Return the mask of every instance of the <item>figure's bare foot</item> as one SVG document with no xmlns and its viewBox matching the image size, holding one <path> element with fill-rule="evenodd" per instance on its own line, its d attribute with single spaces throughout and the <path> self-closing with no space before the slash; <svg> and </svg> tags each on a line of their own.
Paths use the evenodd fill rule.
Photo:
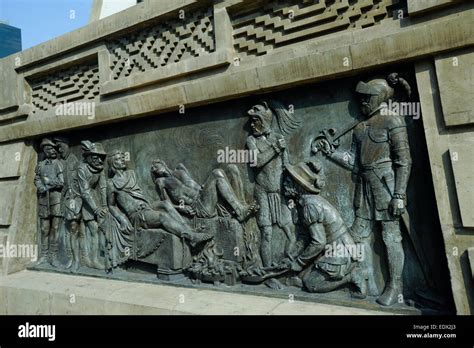
<svg viewBox="0 0 474 348">
<path fill-rule="evenodd" d="M 191 246 L 194 247 L 198 244 L 213 239 L 213 235 L 208 233 L 193 233 L 185 236 L 189 241 Z"/>
<path fill-rule="evenodd" d="M 241 214 L 237 213 L 237 218 L 239 222 L 244 222 L 250 218 L 252 216 L 256 214 L 256 213 L 260 208 L 258 204 L 254 201 L 249 205 L 244 205 L 244 206 L 240 213 Z"/>
</svg>

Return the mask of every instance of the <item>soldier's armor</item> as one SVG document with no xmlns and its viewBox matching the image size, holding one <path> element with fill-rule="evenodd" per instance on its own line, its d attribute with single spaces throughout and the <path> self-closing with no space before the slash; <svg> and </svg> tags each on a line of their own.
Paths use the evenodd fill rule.
<svg viewBox="0 0 474 348">
<path fill-rule="evenodd" d="M 355 170 L 360 174 L 361 179 L 356 188 L 355 202 L 356 216 L 366 219 L 387 221 L 396 219 L 388 214 L 388 207 L 394 194 L 405 195 L 410 171 L 411 159 L 406 125 L 404 118 L 392 113 L 383 116 L 379 110 L 375 115 L 357 125 L 353 134 L 353 150 L 356 156 Z"/>
</svg>

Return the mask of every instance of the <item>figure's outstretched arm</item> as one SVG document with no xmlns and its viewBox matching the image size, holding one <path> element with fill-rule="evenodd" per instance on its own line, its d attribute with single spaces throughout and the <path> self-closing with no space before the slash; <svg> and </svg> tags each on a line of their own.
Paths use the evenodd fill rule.
<svg viewBox="0 0 474 348">
<path fill-rule="evenodd" d="M 316 223 L 311 224 L 308 228 L 310 236 L 310 241 L 308 245 L 297 258 L 296 260 L 301 267 L 304 268 L 322 252 L 327 242 L 324 227 L 321 223 Z"/>
<path fill-rule="evenodd" d="M 357 171 L 356 164 L 357 143 L 353 135 L 353 138 L 350 151 L 343 151 L 338 149 L 334 147 L 334 145 L 329 143 L 328 139 L 319 139 L 315 141 L 316 143 L 314 146 L 326 156 L 335 162 L 343 167 L 352 171 Z"/>
</svg>

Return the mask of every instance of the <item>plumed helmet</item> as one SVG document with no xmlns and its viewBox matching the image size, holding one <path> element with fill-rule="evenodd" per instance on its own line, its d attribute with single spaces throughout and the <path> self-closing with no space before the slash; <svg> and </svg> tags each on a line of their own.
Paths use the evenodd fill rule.
<svg viewBox="0 0 474 348">
<path fill-rule="evenodd" d="M 361 81 L 357 84 L 356 88 L 356 92 L 360 94 L 375 96 L 379 97 L 379 103 L 385 102 L 394 97 L 394 89 L 389 86 L 388 82 L 384 79 L 373 79 L 368 82 Z"/>
</svg>

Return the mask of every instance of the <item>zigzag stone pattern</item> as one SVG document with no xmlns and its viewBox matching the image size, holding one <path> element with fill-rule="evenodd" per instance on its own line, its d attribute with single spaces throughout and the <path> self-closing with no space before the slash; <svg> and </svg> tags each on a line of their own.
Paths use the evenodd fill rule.
<svg viewBox="0 0 474 348">
<path fill-rule="evenodd" d="M 47 111 L 57 106 L 58 104 L 69 103 L 81 100 L 94 100 L 100 95 L 99 82 L 99 69 L 97 63 L 93 64 L 85 64 L 73 67 L 51 74 L 46 77 L 29 82 L 32 90 L 32 103 L 34 107 L 34 113 L 41 111 Z"/>
<path fill-rule="evenodd" d="M 215 43 L 213 19 L 213 11 L 211 7 L 190 12 L 186 12 L 184 20 L 179 18 L 177 13 L 176 19 L 169 20 L 119 38 L 112 41 L 107 46 L 111 56 L 111 66 L 112 76 L 114 80 L 131 75 L 136 72 L 143 72 L 158 68 L 190 58 L 210 53 L 215 51 Z"/>
<path fill-rule="evenodd" d="M 249 7 L 232 15 L 234 46 L 240 57 L 265 55 L 270 50 L 307 39 L 326 35 L 335 32 L 352 29 L 369 27 L 393 16 L 393 11 L 397 8 L 398 0 L 270 0 L 262 2 L 255 2 L 253 7 L 249 2 Z"/>
</svg>

